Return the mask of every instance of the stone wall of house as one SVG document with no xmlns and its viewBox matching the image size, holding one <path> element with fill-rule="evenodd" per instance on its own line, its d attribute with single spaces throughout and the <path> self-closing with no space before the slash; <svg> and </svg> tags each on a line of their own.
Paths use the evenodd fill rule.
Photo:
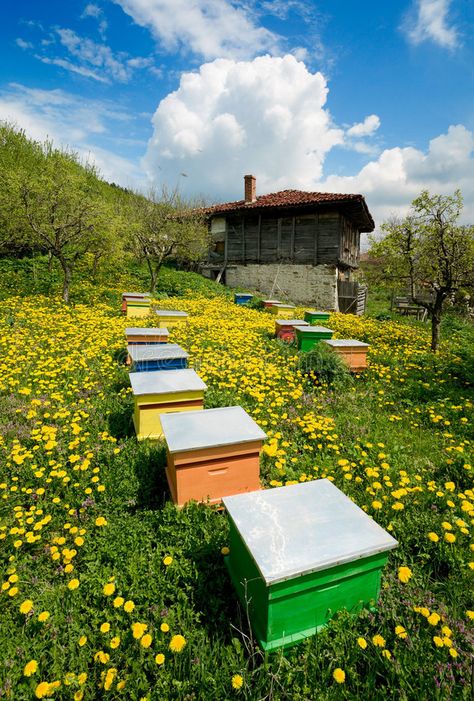
<svg viewBox="0 0 474 701">
<path fill-rule="evenodd" d="M 329 265 L 277 264 L 248 264 L 246 265 L 230 265 L 226 268 L 225 281 L 228 286 L 246 288 L 250 290 L 255 289 L 264 295 L 297 303 L 310 304 L 316 308 L 338 310 L 337 284 L 338 272 L 337 267 Z"/>
</svg>

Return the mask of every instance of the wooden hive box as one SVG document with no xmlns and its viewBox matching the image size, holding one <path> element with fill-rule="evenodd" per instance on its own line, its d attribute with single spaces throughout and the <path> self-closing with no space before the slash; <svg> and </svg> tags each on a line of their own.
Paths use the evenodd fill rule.
<svg viewBox="0 0 474 701">
<path fill-rule="evenodd" d="M 267 299 L 262 301 L 265 308 L 269 308 L 276 304 L 281 304 L 283 303 L 279 300 L 273 299 Z"/>
<path fill-rule="evenodd" d="M 309 326 L 308 322 L 302 320 L 294 319 L 277 319 L 275 322 L 275 336 L 280 339 L 289 342 L 295 341 L 295 335 L 294 326 Z"/>
<path fill-rule="evenodd" d="M 169 334 L 168 329 L 164 328 L 131 327 L 130 327 L 125 329 L 127 345 L 154 345 L 168 342 Z"/>
<path fill-rule="evenodd" d="M 158 439 L 164 437 L 160 418 L 163 414 L 173 412 L 183 412 L 203 409 L 204 392 L 207 388 L 205 384 L 193 369 L 181 369 L 164 372 L 144 372 L 130 373 L 130 379 L 134 400 L 134 413 L 133 420 L 138 440 L 149 439 Z"/>
<path fill-rule="evenodd" d="M 334 331 L 325 327 L 308 325 L 308 326 L 294 326 L 298 346 L 298 350 L 305 351 L 309 351 L 316 345 L 323 340 L 332 338 Z"/>
<path fill-rule="evenodd" d="M 174 503 L 180 506 L 191 500 L 201 502 L 220 503 L 223 496 L 252 491 L 260 489 L 259 472 L 259 456 L 266 435 L 242 407 L 235 406 L 190 412 L 183 414 L 165 414 L 161 419 L 164 436 L 167 443 L 167 466 L 166 473 L 170 490 Z"/>
<path fill-rule="evenodd" d="M 126 299 L 126 317 L 140 317 L 149 316 L 151 309 L 151 302 L 149 298 L 144 298 L 140 299 Z"/>
<path fill-rule="evenodd" d="M 248 293 L 235 293 L 234 296 L 234 300 L 235 304 L 240 305 L 247 305 L 253 299 L 253 295 Z"/>
<path fill-rule="evenodd" d="M 155 312 L 158 318 L 158 322 L 160 327 L 172 328 L 180 325 L 187 324 L 189 315 L 185 311 L 172 310 L 156 309 Z"/>
<path fill-rule="evenodd" d="M 139 327 L 127 327 L 125 331 L 127 346 L 143 346 L 163 344 L 168 342 L 169 333 L 167 329 Z M 132 361 L 130 355 L 127 353 L 126 365 L 131 365 Z"/>
<path fill-rule="evenodd" d="M 367 367 L 367 352 L 370 346 L 366 343 L 353 339 L 330 339 L 323 342 L 333 349 L 332 350 L 340 355 L 347 363 L 351 371 L 358 372 L 365 370 Z"/>
<path fill-rule="evenodd" d="M 122 301 L 121 310 L 123 314 L 127 314 L 127 300 L 133 300 L 146 299 L 150 298 L 150 293 L 127 292 L 123 292 L 122 295 Z"/>
<path fill-rule="evenodd" d="M 251 625 L 262 648 L 266 650 L 290 646 L 314 634 L 327 623 L 334 613 L 342 609 L 355 612 L 377 600 L 380 589 L 381 572 L 388 559 L 388 551 L 396 547 L 398 542 L 327 479 L 322 479 L 306 483 L 224 498 L 223 502 L 229 516 L 230 529 L 229 552 L 226 562 L 233 584 L 246 610 L 248 604 Z"/>
<path fill-rule="evenodd" d="M 273 304 L 268 308 L 271 313 L 283 319 L 290 318 L 294 315 L 295 311 L 295 306 L 290 304 L 283 304 Z"/>
<path fill-rule="evenodd" d="M 317 324 L 321 322 L 325 322 L 329 321 L 330 312 L 328 311 L 306 310 L 304 314 L 304 318 L 308 323 L 312 325 Z"/>
<path fill-rule="evenodd" d="M 180 346 L 176 344 L 156 344 L 151 346 L 128 346 L 127 349 L 133 371 L 137 372 L 152 371 L 163 371 L 183 369 L 187 368 L 189 354 Z"/>
</svg>

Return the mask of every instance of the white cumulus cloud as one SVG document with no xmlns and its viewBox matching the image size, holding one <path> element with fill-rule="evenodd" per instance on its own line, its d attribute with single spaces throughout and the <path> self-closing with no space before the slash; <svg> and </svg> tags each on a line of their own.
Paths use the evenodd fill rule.
<svg viewBox="0 0 474 701">
<path fill-rule="evenodd" d="M 130 187 L 139 185 L 143 176 L 138 166 L 131 161 L 117 154 L 114 150 L 97 143 L 98 138 L 102 141 L 106 141 L 110 128 L 114 128 L 114 123 L 128 121 L 129 117 L 114 106 L 97 100 L 88 100 L 59 89 L 48 90 L 28 88 L 19 84 L 12 84 L 0 93 L 0 120 L 11 123 L 24 130 L 29 137 L 39 141 L 52 140 L 57 147 L 70 148 L 83 159 L 95 164 L 105 179 Z"/>
<path fill-rule="evenodd" d="M 187 176 L 186 191 L 212 195 L 215 199 L 241 196 L 242 174 L 251 172 L 256 175 L 258 191 L 262 193 L 285 188 L 310 189 L 320 180 L 325 156 L 333 147 L 344 143 L 344 130 L 335 126 L 325 105 L 328 91 L 326 80 L 320 72 L 312 73 L 291 54 L 284 57 L 261 56 L 251 61 L 219 59 L 201 66 L 199 72 L 183 74 L 179 87 L 160 102 L 153 118 L 154 133 L 150 140 L 143 164 L 150 178 L 174 185 L 183 171 Z"/>
<path fill-rule="evenodd" d="M 321 188 L 326 191 L 343 192 L 361 192 L 365 197 L 378 226 L 392 214 L 404 215 L 413 199 L 424 189 L 436 194 L 452 194 L 457 188 L 461 189 L 465 202 L 463 222 L 474 223 L 474 134 L 462 125 L 452 125 L 445 133 L 432 139 L 426 151 L 410 147 L 402 148 L 398 147 L 384 150 L 377 159 L 369 162 L 355 176 L 329 176 L 321 184 Z"/>
<path fill-rule="evenodd" d="M 219 58 L 247 58 L 276 47 L 277 37 L 265 28 L 257 26 L 249 10 L 242 5 L 238 6 L 229 0 L 114 0 L 136 23 L 151 30 L 153 34 L 166 50 L 180 49 L 189 50 L 208 59 Z"/>
<path fill-rule="evenodd" d="M 373 134 L 377 131 L 380 126 L 380 120 L 378 116 L 373 114 L 366 117 L 363 122 L 358 123 L 349 128 L 346 133 L 350 137 L 362 137 L 369 136 Z"/>
<path fill-rule="evenodd" d="M 442 47 L 452 49 L 456 48 L 459 44 L 460 40 L 458 31 L 454 25 L 450 24 L 448 16 L 451 2 L 451 0 L 416 0 L 413 10 L 406 16 L 402 28 L 410 42 L 417 45 L 425 41 L 431 41 Z"/>
</svg>

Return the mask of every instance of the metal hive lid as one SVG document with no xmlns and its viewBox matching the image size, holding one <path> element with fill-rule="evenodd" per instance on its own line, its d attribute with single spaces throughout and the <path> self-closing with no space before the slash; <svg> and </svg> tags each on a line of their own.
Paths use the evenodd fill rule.
<svg viewBox="0 0 474 701">
<path fill-rule="evenodd" d="M 149 360 L 158 360 L 174 358 L 188 358 L 189 354 L 180 346 L 177 344 L 158 344 L 154 345 L 134 345 L 126 347 L 131 358 L 135 362 Z"/>
<path fill-rule="evenodd" d="M 306 333 L 310 334 L 315 333 L 334 333 L 333 330 L 325 327 L 313 325 L 309 325 L 307 326 L 296 326 L 295 328 L 302 333 Z"/>
<path fill-rule="evenodd" d="M 307 326 L 310 324 L 309 323 L 303 320 L 295 319 L 288 319 L 290 320 L 282 319 L 276 319 L 275 322 L 276 325 L 287 326 Z"/>
<path fill-rule="evenodd" d="M 165 372 L 147 372 L 129 373 L 130 380 L 134 396 L 140 396 L 154 394 L 165 394 L 192 391 L 206 390 L 207 386 L 201 379 L 193 369 L 179 369 L 177 370 L 169 370 Z"/>
<path fill-rule="evenodd" d="M 161 424 L 170 453 L 195 450 L 197 449 L 230 445 L 266 439 L 266 434 L 241 406 L 234 406 L 181 413 L 171 413 L 161 416 Z"/>
<path fill-rule="evenodd" d="M 322 341 L 330 346 L 339 347 L 363 347 L 368 348 L 369 344 L 353 339 L 327 339 Z"/>
<path fill-rule="evenodd" d="M 150 293 L 129 292 L 128 292 L 124 292 L 123 294 L 122 292 L 122 299 L 127 298 L 135 298 L 139 299 L 144 298 L 148 298 L 151 296 Z"/>
<path fill-rule="evenodd" d="M 254 560 L 265 582 L 269 585 L 390 550 L 398 546 L 398 542 L 326 478 L 300 484 L 237 495 L 222 498 L 224 505 Z"/>
<path fill-rule="evenodd" d="M 168 329 L 164 328 L 134 327 L 129 327 L 125 329 L 125 334 L 128 336 L 138 335 L 143 336 L 165 336 L 169 335 Z"/>
<path fill-rule="evenodd" d="M 308 309 L 307 308 L 306 313 L 313 314 L 330 314 L 331 312 L 327 310 L 320 310 L 312 309 Z"/>
<path fill-rule="evenodd" d="M 188 315 L 189 314 L 183 311 L 173 310 L 156 309 L 155 312 L 158 316 L 166 316 L 187 317 Z"/>
</svg>

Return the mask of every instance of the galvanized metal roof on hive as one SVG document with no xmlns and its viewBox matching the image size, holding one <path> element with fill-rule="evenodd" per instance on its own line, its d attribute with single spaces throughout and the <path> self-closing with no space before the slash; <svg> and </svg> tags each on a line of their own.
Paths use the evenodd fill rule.
<svg viewBox="0 0 474 701">
<path fill-rule="evenodd" d="M 125 329 L 125 334 L 128 336 L 132 336 L 136 335 L 143 336 L 169 336 L 169 330 L 165 328 L 133 327 L 129 327 Z"/>
<path fill-rule="evenodd" d="M 369 344 L 353 339 L 327 339 L 322 341 L 333 347 L 361 347 L 368 348 Z"/>
<path fill-rule="evenodd" d="M 207 390 L 207 386 L 193 369 L 178 369 L 165 372 L 145 372 L 131 373 L 129 375 L 133 393 L 136 397 L 151 394 L 155 395 L 193 391 Z"/>
<path fill-rule="evenodd" d="M 161 417 L 162 428 L 167 442 L 170 453 L 189 451 L 204 448 L 232 445 L 266 439 L 266 434 L 241 406 L 232 406 L 177 414 L 170 413 Z"/>
<path fill-rule="evenodd" d="M 150 298 L 150 293 L 127 292 L 125 292 L 123 293 L 122 294 L 122 298 L 131 298 L 131 299 L 135 298 L 139 299 L 146 298 Z"/>
<path fill-rule="evenodd" d="M 170 358 L 188 358 L 189 354 L 180 346 L 177 344 L 157 344 L 153 345 L 133 345 L 127 347 L 127 351 L 134 362 L 150 360 L 164 360 Z"/>
<path fill-rule="evenodd" d="M 275 322 L 276 325 L 289 326 L 309 326 L 309 322 L 299 319 L 276 319 Z"/>
<path fill-rule="evenodd" d="M 398 546 L 398 542 L 326 478 L 310 482 L 222 498 L 224 505 L 254 560 L 267 585 L 332 567 L 393 549 Z"/>
<path fill-rule="evenodd" d="M 307 326 L 303 325 L 294 327 L 302 334 L 306 333 L 308 334 L 323 333 L 333 333 L 333 330 L 327 328 L 322 326 L 310 325 Z"/>
<path fill-rule="evenodd" d="M 235 212 L 240 212 L 271 208 L 282 209 L 305 207 L 320 205 L 338 204 L 342 206 L 358 224 L 361 232 L 372 232 L 375 225 L 364 198 L 361 194 L 326 193 L 320 192 L 309 192 L 289 189 L 255 197 L 255 201 L 249 202 L 241 200 L 214 205 L 204 210 L 207 216 L 211 216 Z"/>
<path fill-rule="evenodd" d="M 189 314 L 183 311 L 173 310 L 157 309 L 155 310 L 154 310 L 157 315 L 162 316 L 166 316 L 173 317 L 171 316 L 180 317 L 187 317 L 188 315 Z"/>
</svg>

